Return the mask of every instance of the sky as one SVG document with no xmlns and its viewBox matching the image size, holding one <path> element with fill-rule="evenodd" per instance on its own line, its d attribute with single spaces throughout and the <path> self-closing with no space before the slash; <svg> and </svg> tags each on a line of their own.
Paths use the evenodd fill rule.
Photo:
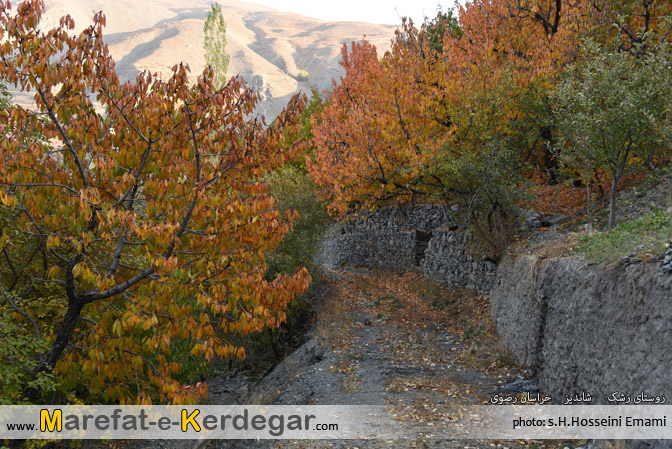
<svg viewBox="0 0 672 449">
<path fill-rule="evenodd" d="M 330 0 L 248 0 L 248 2 L 266 5 L 281 11 L 298 13 L 307 16 L 329 21 L 360 21 L 372 23 L 397 25 L 401 23 L 401 16 L 410 16 L 415 23 L 422 23 L 424 16 L 432 17 L 436 15 L 437 8 L 440 4 L 444 10 L 449 9 L 454 4 L 452 0 Z"/>
</svg>

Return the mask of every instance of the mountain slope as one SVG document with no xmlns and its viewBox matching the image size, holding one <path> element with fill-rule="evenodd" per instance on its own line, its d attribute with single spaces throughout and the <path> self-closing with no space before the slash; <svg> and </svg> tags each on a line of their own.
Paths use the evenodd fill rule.
<svg viewBox="0 0 672 449">
<path fill-rule="evenodd" d="M 262 100 L 257 111 L 269 117 L 275 116 L 293 94 L 299 91 L 309 92 L 312 87 L 322 91 L 331 87 L 331 81 L 341 75 L 342 70 L 338 63 L 342 45 L 365 37 L 382 51 L 388 50 L 396 27 L 355 22 L 328 22 L 236 0 L 225 0 L 220 2 L 227 25 L 227 52 L 231 58 L 229 76 L 239 74 L 257 90 Z M 179 62 L 186 62 L 190 67 L 194 79 L 202 72 L 205 62 L 203 51 L 203 25 L 209 11 L 209 3 L 193 0 L 158 1 L 154 0 L 116 0 L 112 2 L 101 0 L 46 0 L 46 10 L 42 25 L 44 29 L 57 24 L 60 17 L 68 12 L 75 20 L 78 30 L 89 24 L 94 11 L 102 9 L 107 17 L 106 33 L 111 52 L 117 63 L 117 69 L 122 79 L 133 79 L 142 69 L 156 72 L 165 78 L 171 74 L 170 67 Z M 16 103 L 29 104 L 32 96 L 14 92 Z M 298 75 L 303 72 L 309 73 L 307 79 Z"/>
</svg>

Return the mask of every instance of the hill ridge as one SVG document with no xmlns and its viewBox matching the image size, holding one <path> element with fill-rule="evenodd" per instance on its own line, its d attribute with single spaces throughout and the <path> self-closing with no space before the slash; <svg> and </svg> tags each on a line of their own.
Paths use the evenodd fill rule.
<svg viewBox="0 0 672 449">
<path fill-rule="evenodd" d="M 339 64 L 342 45 L 365 37 L 382 51 L 389 49 L 396 26 L 355 22 L 330 22 L 236 0 L 225 0 L 220 2 L 227 26 L 227 52 L 230 56 L 229 76 L 240 75 L 259 93 L 260 101 L 257 111 L 271 119 L 281 110 L 292 95 L 300 91 L 308 93 L 314 88 L 321 92 L 331 88 L 333 78 L 338 79 L 343 72 Z M 132 80 L 142 71 L 147 70 L 157 73 L 164 79 L 170 76 L 172 66 L 180 62 L 188 63 L 194 81 L 205 66 L 203 47 L 203 25 L 209 10 L 209 4 L 196 0 L 159 1 L 151 0 L 105 2 L 101 0 L 46 0 L 46 10 L 41 24 L 43 29 L 48 29 L 58 24 L 60 17 L 67 13 L 75 19 L 76 31 L 81 30 L 91 22 L 94 11 L 102 9 L 107 19 L 106 38 L 120 77 L 125 80 Z M 32 94 L 13 91 L 14 101 L 28 107 L 33 103 Z"/>
</svg>

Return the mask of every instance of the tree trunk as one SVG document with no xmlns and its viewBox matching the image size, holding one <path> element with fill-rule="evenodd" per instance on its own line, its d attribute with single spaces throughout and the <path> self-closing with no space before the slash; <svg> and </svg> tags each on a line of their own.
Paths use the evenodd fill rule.
<svg viewBox="0 0 672 449">
<path fill-rule="evenodd" d="M 36 367 L 31 376 L 33 380 L 41 373 L 51 373 L 55 364 L 61 357 L 68 344 L 70 343 L 76 325 L 84 305 L 80 301 L 72 300 L 69 303 L 68 309 L 58 332 L 49 352 L 45 356 L 43 361 Z M 25 389 L 23 396 L 32 403 L 38 399 L 40 391 L 33 387 Z"/>
<path fill-rule="evenodd" d="M 618 193 L 617 189 L 618 185 L 619 178 L 617 176 L 613 176 L 612 181 L 610 201 L 609 228 L 610 230 L 615 226 L 616 222 L 616 205 Z"/>
<path fill-rule="evenodd" d="M 558 154 L 548 149 L 551 148 L 555 148 L 555 139 L 552 128 L 549 126 L 544 126 L 540 131 L 541 138 L 549 144 L 544 146 L 543 150 L 543 160 L 550 185 L 556 185 L 559 183 L 560 175 L 560 168 Z"/>
<path fill-rule="evenodd" d="M 586 193 L 587 205 L 586 207 L 587 215 L 590 219 L 591 213 L 591 194 L 590 183 L 591 177 L 590 179 L 589 169 L 586 167 L 584 170 L 586 189 Z"/>
</svg>

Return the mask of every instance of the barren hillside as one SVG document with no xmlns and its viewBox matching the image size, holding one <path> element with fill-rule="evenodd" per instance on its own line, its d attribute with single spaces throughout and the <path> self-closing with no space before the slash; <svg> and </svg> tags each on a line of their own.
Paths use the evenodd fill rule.
<svg viewBox="0 0 672 449">
<path fill-rule="evenodd" d="M 328 22 L 236 0 L 220 0 L 227 25 L 227 51 L 231 58 L 229 75 L 239 74 L 258 90 L 263 100 L 258 110 L 269 118 L 276 115 L 286 103 L 290 96 L 300 90 L 307 91 L 314 87 L 321 91 L 330 87 L 332 78 L 339 78 L 341 71 L 339 63 L 342 44 L 365 37 L 382 51 L 387 50 L 396 27 L 355 22 Z M 173 65 L 181 61 L 188 63 L 195 78 L 204 69 L 203 38 L 203 24 L 209 10 L 209 2 L 198 0 L 46 0 L 47 9 L 43 22 L 44 29 L 57 24 L 60 17 L 68 13 L 75 19 L 78 30 L 89 23 L 94 12 L 103 9 L 107 18 L 106 35 L 120 75 L 124 79 L 134 78 L 141 70 L 149 70 L 167 77 Z M 14 92 L 15 101 L 25 104 L 31 103 L 31 95 Z M 302 71 L 308 72 L 308 79 L 301 81 L 297 75 Z"/>
</svg>

